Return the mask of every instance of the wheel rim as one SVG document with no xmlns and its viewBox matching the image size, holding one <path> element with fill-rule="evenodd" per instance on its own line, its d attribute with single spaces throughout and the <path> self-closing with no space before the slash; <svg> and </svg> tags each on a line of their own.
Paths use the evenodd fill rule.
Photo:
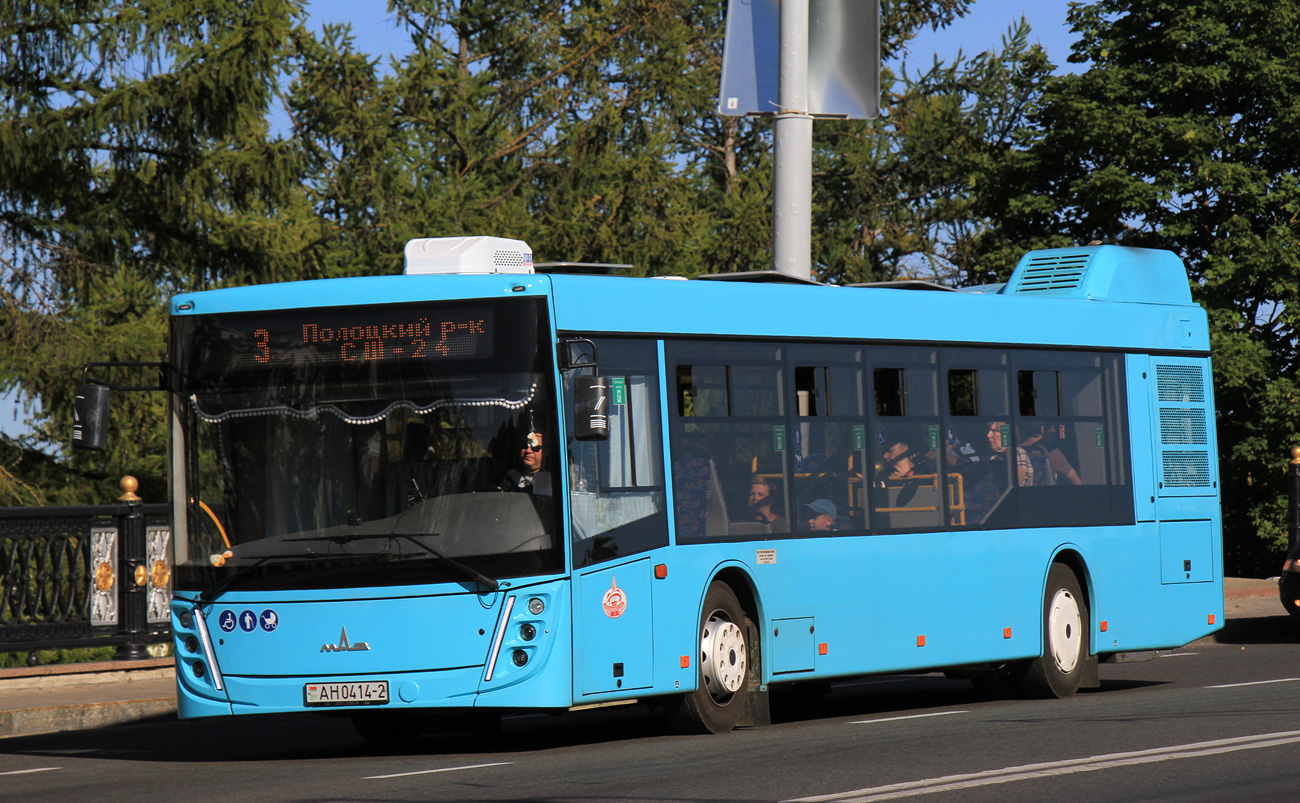
<svg viewBox="0 0 1300 803">
<path fill-rule="evenodd" d="M 745 678 L 747 663 L 747 650 L 743 630 L 720 611 L 713 613 L 705 624 L 701 641 L 701 666 L 707 690 L 715 702 L 723 703 L 740 689 Z"/>
<path fill-rule="evenodd" d="M 1053 597 L 1048 614 L 1048 628 L 1049 648 L 1057 669 L 1064 674 L 1072 673 L 1079 661 L 1083 635 L 1082 613 L 1078 601 L 1071 592 L 1065 589 L 1058 589 Z"/>
</svg>

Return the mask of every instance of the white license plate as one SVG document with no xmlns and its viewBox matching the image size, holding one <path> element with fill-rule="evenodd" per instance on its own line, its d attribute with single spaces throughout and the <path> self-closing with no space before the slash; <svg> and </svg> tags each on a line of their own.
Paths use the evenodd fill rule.
<svg viewBox="0 0 1300 803">
<path fill-rule="evenodd" d="M 306 706 L 384 705 L 389 702 L 387 681 L 375 681 L 371 682 L 330 682 L 304 684 L 304 698 Z"/>
</svg>

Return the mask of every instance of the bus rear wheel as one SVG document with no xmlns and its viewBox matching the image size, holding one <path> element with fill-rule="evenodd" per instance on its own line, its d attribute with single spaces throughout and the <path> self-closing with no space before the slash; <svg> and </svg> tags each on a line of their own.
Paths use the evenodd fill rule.
<svg viewBox="0 0 1300 803">
<path fill-rule="evenodd" d="M 1061 698 L 1073 695 L 1079 688 L 1089 656 L 1090 623 L 1087 602 L 1077 578 L 1072 570 L 1060 563 L 1054 563 L 1049 571 L 1044 599 L 1043 634 L 1043 654 L 1019 668 L 1016 679 L 1018 687 L 1027 696 L 1047 698 Z"/>
<path fill-rule="evenodd" d="M 748 698 L 750 669 L 749 656 L 748 622 L 732 589 L 725 583 L 718 581 L 711 584 L 705 597 L 700 626 L 697 689 L 681 698 L 674 722 L 683 730 L 699 733 L 722 733 L 732 730 L 740 720 Z"/>
</svg>

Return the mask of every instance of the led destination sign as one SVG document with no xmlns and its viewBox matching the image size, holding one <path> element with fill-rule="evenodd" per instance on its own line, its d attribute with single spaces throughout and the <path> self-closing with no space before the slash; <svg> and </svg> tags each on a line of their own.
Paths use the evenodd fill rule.
<svg viewBox="0 0 1300 803">
<path fill-rule="evenodd" d="M 491 308 L 456 309 L 443 314 L 402 317 L 378 315 L 373 311 L 331 311 L 273 325 L 260 325 L 266 322 L 249 322 L 237 336 L 244 344 L 236 358 L 237 363 L 265 366 L 318 364 L 395 362 L 404 360 L 485 359 L 493 356 L 493 321 Z"/>
</svg>

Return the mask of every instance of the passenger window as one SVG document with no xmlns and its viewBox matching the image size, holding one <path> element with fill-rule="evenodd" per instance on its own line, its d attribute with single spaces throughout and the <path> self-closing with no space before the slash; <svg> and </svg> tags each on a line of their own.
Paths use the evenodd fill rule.
<svg viewBox="0 0 1300 803">
<path fill-rule="evenodd" d="M 828 414 L 827 406 L 829 401 L 827 385 L 828 368 L 822 367 L 798 366 L 794 370 L 797 404 L 797 414 L 802 417 L 823 416 Z"/>
<path fill-rule="evenodd" d="M 948 524 L 961 528 L 1014 526 L 1016 518 L 1014 487 L 1024 478 L 1027 465 L 1013 441 L 1013 422 L 1010 416 L 1007 365 L 1009 358 L 1005 351 L 993 349 L 953 349 L 942 352 L 941 357 L 950 366 L 946 371 L 948 405 L 945 419 L 943 457 L 941 462 Z"/>
<path fill-rule="evenodd" d="M 868 422 L 873 461 L 865 478 L 870 482 L 874 530 L 885 532 L 932 529 L 943 525 L 941 481 L 938 463 L 941 442 L 937 403 L 937 354 L 934 349 L 886 347 L 874 350 L 870 356 L 882 364 L 872 369 L 873 413 Z"/>
<path fill-rule="evenodd" d="M 660 428 L 657 347 L 653 341 L 599 339 L 595 341 L 601 374 L 610 379 L 609 438 L 604 441 L 569 441 L 569 483 L 576 568 L 666 545 L 668 541 Z M 565 395 L 570 411 L 574 411 L 573 377 L 590 372 L 589 368 L 565 373 Z"/>
<path fill-rule="evenodd" d="M 729 397 L 726 367 L 713 365 L 685 365 L 678 367 L 676 373 L 677 380 L 678 414 L 683 417 L 708 417 L 727 416 L 729 407 Z"/>
<path fill-rule="evenodd" d="M 1022 370 L 1017 373 L 1018 381 L 1019 413 L 1023 416 L 1060 416 L 1059 387 L 1059 371 L 1034 371 Z"/>
<path fill-rule="evenodd" d="M 865 421 L 862 416 L 862 350 L 857 347 L 799 345 L 790 347 L 797 416 L 791 435 L 793 497 L 797 532 L 815 535 L 830 532 L 864 532 L 867 526 Z"/>
<path fill-rule="evenodd" d="M 1122 414 L 1114 421 L 1107 422 L 1106 408 L 1123 411 L 1123 399 L 1119 371 L 1106 372 L 1105 363 L 1116 363 L 1116 358 L 1100 355 L 1027 353 L 1019 358 L 1021 365 L 1016 375 L 1021 416 L 1017 423 L 1017 442 L 1032 466 L 1032 484 L 1020 494 L 1020 520 L 1026 525 L 1040 526 L 1111 523 L 1119 513 L 1132 508 L 1128 490 L 1124 457 L 1114 453 L 1124 437 Z"/>
<path fill-rule="evenodd" d="M 948 383 L 949 409 L 952 416 L 975 416 L 979 414 L 977 396 L 977 372 L 973 370 L 948 370 Z"/>
<path fill-rule="evenodd" d="M 678 381 L 678 415 L 672 420 L 673 478 L 677 538 L 681 541 L 729 537 L 760 537 L 792 531 L 785 464 L 792 437 L 785 418 L 782 349 L 773 345 L 727 343 L 679 342 L 665 344 L 665 350 Z"/>
<path fill-rule="evenodd" d="M 878 416 L 901 416 L 905 414 L 905 399 L 904 368 L 876 368 L 873 373 L 873 381 L 875 405 L 875 411 Z"/>
</svg>

